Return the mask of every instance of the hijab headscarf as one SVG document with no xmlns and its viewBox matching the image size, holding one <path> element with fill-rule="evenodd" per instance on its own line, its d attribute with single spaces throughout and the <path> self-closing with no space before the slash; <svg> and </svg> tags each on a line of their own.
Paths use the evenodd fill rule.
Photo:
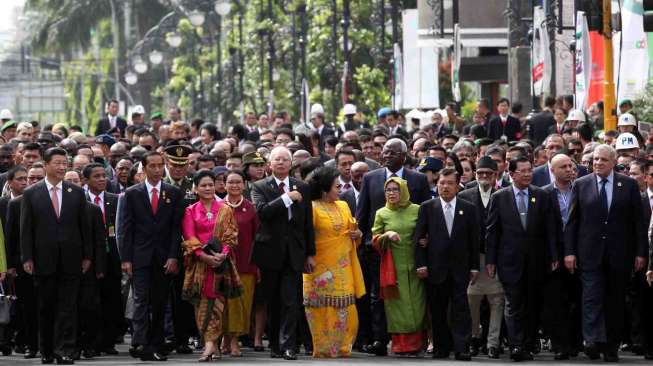
<svg viewBox="0 0 653 366">
<path fill-rule="evenodd" d="M 400 200 L 396 204 L 392 204 L 386 199 L 386 207 L 391 210 L 397 210 L 405 208 L 411 205 L 410 194 L 408 188 L 407 181 L 402 179 L 398 177 L 391 177 L 385 182 L 384 187 L 384 191 L 390 182 L 395 183 L 399 185 L 400 193 L 399 191 L 400 196 Z"/>
</svg>

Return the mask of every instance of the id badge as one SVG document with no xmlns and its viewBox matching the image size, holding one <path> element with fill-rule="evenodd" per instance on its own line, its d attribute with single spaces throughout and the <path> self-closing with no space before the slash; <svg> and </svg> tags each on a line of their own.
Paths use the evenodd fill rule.
<svg viewBox="0 0 653 366">
<path fill-rule="evenodd" d="M 108 236 L 113 238 L 114 237 L 116 236 L 115 230 L 115 226 L 113 225 L 112 225 L 108 227 Z"/>
<path fill-rule="evenodd" d="M 507 136 L 505 134 L 500 137 L 502 141 L 507 142 L 508 140 Z"/>
</svg>

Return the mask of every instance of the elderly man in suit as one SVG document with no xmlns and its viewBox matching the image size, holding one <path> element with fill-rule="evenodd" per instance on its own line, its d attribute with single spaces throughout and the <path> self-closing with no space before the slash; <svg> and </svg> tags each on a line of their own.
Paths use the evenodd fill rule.
<svg viewBox="0 0 653 366">
<path fill-rule="evenodd" d="M 365 281 L 369 294 L 372 323 L 372 344 L 366 348 L 368 352 L 383 356 L 387 355 L 387 345 L 389 338 L 387 333 L 383 301 L 380 297 L 379 272 L 380 257 L 371 247 L 371 231 L 376 211 L 385 205 L 384 183 L 388 178 L 396 176 L 408 182 L 411 203 L 419 204 L 431 198 L 428 182 L 425 175 L 408 169 L 404 168 L 407 152 L 407 144 L 402 140 L 394 137 L 385 143 L 382 153 L 383 168 L 376 169 L 366 174 L 363 178 L 356 214 L 356 218 L 359 225 L 359 229 L 364 233 L 365 251 L 362 262 Z"/>
<path fill-rule="evenodd" d="M 585 353 L 592 359 L 598 359 L 602 351 L 605 362 L 618 362 L 618 349 L 624 330 L 625 298 L 628 277 L 632 271 L 639 272 L 645 268 L 648 253 L 645 224 L 643 220 L 642 203 L 637 182 L 633 179 L 614 172 L 617 155 L 615 150 L 607 145 L 600 145 L 595 148 L 593 155 L 593 173 L 575 181 L 568 222 L 565 232 L 565 265 L 570 272 L 579 269 L 582 286 L 582 325 L 585 344 Z"/>
<path fill-rule="evenodd" d="M 286 147 L 276 147 L 270 154 L 272 175 L 253 184 L 252 197 L 260 222 L 252 253 L 252 260 L 261 270 L 261 287 L 266 296 L 270 321 L 269 335 L 270 339 L 271 357 L 295 361 L 296 332 L 302 305 L 302 271 L 309 273 L 313 271 L 314 265 L 315 247 L 310 190 L 307 184 L 289 176 L 292 156 Z"/>
<path fill-rule="evenodd" d="M 132 277 L 134 298 L 134 312 L 132 322 L 134 330 L 130 354 L 144 361 L 167 361 L 166 357 L 163 353 L 165 312 L 169 297 L 172 277 L 178 272 L 178 264 L 181 240 L 181 223 L 183 215 L 183 193 L 176 187 L 163 182 L 164 160 L 159 152 L 147 152 L 143 157 L 142 164 L 146 177 L 145 181 L 127 189 L 121 204 L 119 218 L 119 227 L 121 239 L 120 255 L 122 270 Z"/>
<path fill-rule="evenodd" d="M 509 169 L 513 183 L 510 187 L 499 190 L 491 196 L 486 235 L 486 268 L 489 276 L 493 277 L 497 273 L 504 289 L 506 301 L 505 317 L 507 326 L 511 358 L 515 361 L 532 360 L 536 342 L 541 299 L 540 288 L 547 272 L 557 269 L 558 265 L 555 243 L 555 235 L 551 235 L 553 227 L 548 196 L 540 189 L 530 184 L 532 177 L 532 163 L 525 156 L 510 160 Z"/>
<path fill-rule="evenodd" d="M 339 198 L 347 203 L 353 216 L 355 216 L 361 189 L 362 182 L 364 175 L 368 173 L 369 169 L 368 165 L 364 162 L 356 162 L 351 165 L 351 173 L 352 189 L 342 191 Z"/>
<path fill-rule="evenodd" d="M 453 348 L 457 360 L 470 361 L 471 357 L 469 350 L 469 344 L 471 333 L 471 322 L 469 306 L 466 291 L 469 284 L 474 284 L 479 275 L 479 239 L 476 209 L 470 202 L 456 198 L 459 188 L 459 176 L 455 169 L 445 168 L 440 173 L 438 184 L 439 197 L 425 202 L 420 207 L 414 236 L 415 246 L 415 264 L 418 277 L 427 280 L 435 351 L 433 358 L 447 358 Z M 447 319 L 451 301 L 451 327 Z"/>
<path fill-rule="evenodd" d="M 489 324 L 483 324 L 483 328 L 487 328 L 487 352 L 489 358 L 498 359 L 500 354 L 500 334 L 504 308 L 504 292 L 499 279 L 487 276 L 486 271 L 482 271 L 476 283 L 470 284 L 467 290 L 468 301 L 470 306 L 472 325 L 472 336 L 470 354 L 476 357 L 482 344 L 481 321 L 481 301 L 486 297 L 490 308 Z M 477 184 L 475 187 L 459 192 L 458 197 L 472 203 L 476 208 L 476 224 L 479 228 L 479 247 L 480 255 L 479 264 L 481 268 L 485 268 L 485 261 L 486 245 L 485 236 L 490 197 L 496 190 L 496 178 L 498 174 L 498 167 L 495 161 L 487 155 L 478 160 L 476 175 Z"/>
<path fill-rule="evenodd" d="M 85 196 L 81 188 L 63 181 L 68 164 L 67 152 L 60 148 L 49 148 L 44 155 L 46 178 L 25 190 L 22 200 L 20 222 L 20 244 L 21 258 L 25 272 L 34 276 L 37 293 L 39 324 L 39 334 L 43 364 L 51 363 L 56 359 L 58 364 L 73 364 L 72 354 L 76 346 L 76 326 L 77 298 L 81 275 L 90 269 L 93 252 L 91 236 L 88 222 Z"/>
</svg>

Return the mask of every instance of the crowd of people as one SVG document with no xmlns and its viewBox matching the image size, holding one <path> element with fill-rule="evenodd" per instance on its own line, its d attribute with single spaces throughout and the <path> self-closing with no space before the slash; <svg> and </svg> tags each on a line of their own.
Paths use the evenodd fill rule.
<svg viewBox="0 0 653 366">
<path fill-rule="evenodd" d="M 293 361 L 301 350 L 314 357 L 350 357 L 354 350 L 376 356 L 420 357 L 426 352 L 436 359 L 484 357 L 527 361 L 548 350 L 557 361 L 584 355 L 614 363 L 626 351 L 653 360 L 653 244 L 648 233 L 653 203 L 653 134 L 642 131 L 629 101 L 621 102 L 618 130 L 604 131 L 601 113 L 573 110 L 573 97 L 544 98 L 542 111 L 528 116 L 504 97 L 493 106 L 480 99 L 470 124 L 457 115 L 455 103 L 416 118 L 382 107 L 373 121 L 364 120 L 353 104 L 345 105 L 342 123 L 326 123 L 321 104 L 311 106 L 310 122 L 293 124 L 288 113 L 246 114 L 243 124 L 231 125 L 227 134 L 199 119 L 184 121 L 179 107 L 145 117 L 145 108 L 136 105 L 128 121 L 118 116 L 118 102 L 112 100 L 92 136 L 77 126 L 12 121 L 10 112 L 2 111 L 0 156 L 0 283 L 0 351 L 6 356 L 17 353 L 44 363 L 73 364 L 75 360 L 117 354 L 116 345 L 131 339 L 130 356 L 145 361 L 165 361 L 170 353 L 189 354 L 201 349 L 200 363 L 226 356 L 241 357 L 243 347 Z"/>
</svg>

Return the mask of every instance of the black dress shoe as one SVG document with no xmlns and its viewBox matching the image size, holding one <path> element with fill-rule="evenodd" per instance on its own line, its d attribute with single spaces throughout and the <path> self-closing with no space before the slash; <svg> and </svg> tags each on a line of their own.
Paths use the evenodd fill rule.
<svg viewBox="0 0 653 366">
<path fill-rule="evenodd" d="M 456 352 L 455 355 L 455 359 L 461 361 L 471 361 L 472 358 L 469 352 Z"/>
<path fill-rule="evenodd" d="M 72 357 L 68 356 L 58 356 L 60 357 L 56 357 L 56 363 L 59 365 L 70 365 L 74 364 L 74 360 Z"/>
<path fill-rule="evenodd" d="M 554 356 L 554 360 L 569 360 L 570 356 L 568 352 L 562 352 L 558 351 L 560 352 L 555 352 Z"/>
<path fill-rule="evenodd" d="M 193 352 L 191 348 L 187 345 L 181 345 L 176 348 L 176 353 L 179 354 L 192 354 Z"/>
<path fill-rule="evenodd" d="M 70 358 L 72 358 L 74 360 L 80 360 L 81 358 L 81 351 L 80 349 L 76 349 L 71 353 Z"/>
<path fill-rule="evenodd" d="M 644 354 L 644 358 L 647 360 L 653 360 L 653 351 L 646 351 Z"/>
<path fill-rule="evenodd" d="M 45 355 L 47 356 L 42 356 L 41 361 L 42 364 L 53 364 L 54 362 L 54 357 L 50 355 Z"/>
<path fill-rule="evenodd" d="M 525 353 L 521 347 L 515 347 L 510 350 L 510 357 L 513 361 L 518 362 L 524 361 L 525 359 Z"/>
<path fill-rule="evenodd" d="M 500 357 L 500 353 L 498 348 L 496 347 L 489 347 L 488 352 L 488 357 L 491 359 L 499 359 Z"/>
<path fill-rule="evenodd" d="M 167 361 L 167 357 L 164 355 L 160 353 L 156 352 L 148 352 L 146 353 L 142 353 L 140 357 L 141 362 L 142 361 Z"/>
<path fill-rule="evenodd" d="M 479 350 L 481 346 L 482 340 L 478 338 L 472 338 L 470 344 L 470 355 L 472 356 L 476 356 L 479 354 Z"/>
<path fill-rule="evenodd" d="M 434 350 L 432 357 L 434 359 L 445 359 L 449 358 L 449 352 L 440 350 Z"/>
<path fill-rule="evenodd" d="M 286 350 L 283 352 L 283 356 L 284 360 L 297 360 L 296 352 L 293 351 L 295 350 Z"/>
<path fill-rule="evenodd" d="M 279 351 L 277 351 L 271 350 L 270 354 L 270 358 L 282 358 L 284 354 Z"/>
<path fill-rule="evenodd" d="M 117 355 L 120 353 L 114 348 L 116 347 L 110 347 L 103 349 L 101 352 L 108 355 Z"/>
<path fill-rule="evenodd" d="M 616 351 L 608 351 L 603 354 L 603 358 L 604 362 L 606 362 L 615 363 L 619 361 L 619 359 L 618 355 Z"/>
<path fill-rule="evenodd" d="M 91 359 L 97 356 L 96 352 L 93 350 L 84 350 L 82 353 L 83 357 L 86 359 Z"/>
<path fill-rule="evenodd" d="M 11 355 L 13 350 L 11 345 L 6 344 L 1 346 L 0 347 L 0 352 L 1 352 L 3 356 L 9 356 Z"/>
<path fill-rule="evenodd" d="M 23 345 L 15 345 L 14 348 L 14 352 L 20 354 L 26 353 L 25 352 L 27 347 Z"/>
<path fill-rule="evenodd" d="M 36 350 L 28 349 L 26 349 L 24 353 L 24 358 L 27 359 L 32 359 L 37 357 L 37 353 Z"/>
<path fill-rule="evenodd" d="M 132 347 L 129 349 L 129 353 L 132 358 L 140 358 L 141 356 L 144 352 L 144 347 L 139 345 L 139 346 Z"/>
<path fill-rule="evenodd" d="M 595 343 L 587 343 L 584 348 L 584 352 L 590 360 L 596 360 L 600 358 L 600 350 L 597 344 Z"/>
<path fill-rule="evenodd" d="M 387 349 L 387 345 L 386 345 L 379 341 L 376 341 L 368 348 L 368 352 L 377 356 L 387 356 L 388 352 Z"/>
</svg>

